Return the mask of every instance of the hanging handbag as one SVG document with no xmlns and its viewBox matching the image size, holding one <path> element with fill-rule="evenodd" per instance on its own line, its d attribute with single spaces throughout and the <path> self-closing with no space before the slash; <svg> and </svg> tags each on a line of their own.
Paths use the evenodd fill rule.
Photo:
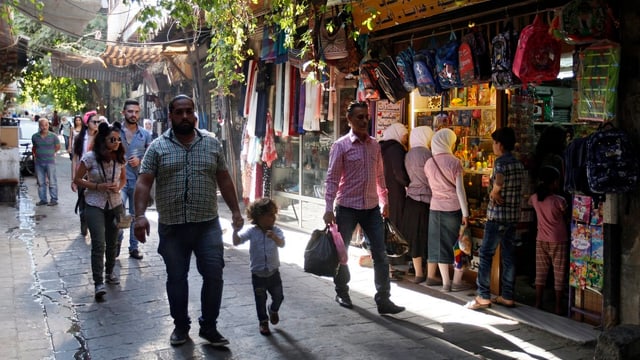
<svg viewBox="0 0 640 360">
<path fill-rule="evenodd" d="M 348 57 L 349 53 L 347 46 L 347 34 L 345 21 L 343 21 L 341 13 L 334 16 L 329 16 L 325 15 L 320 23 L 319 38 L 322 57 L 326 60 L 336 60 Z M 329 24 L 329 29 L 326 28 Z"/>
</svg>

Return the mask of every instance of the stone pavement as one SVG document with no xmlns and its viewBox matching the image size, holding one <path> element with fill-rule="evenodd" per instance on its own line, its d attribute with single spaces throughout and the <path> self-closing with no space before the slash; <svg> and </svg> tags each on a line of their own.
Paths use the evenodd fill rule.
<svg viewBox="0 0 640 360">
<path fill-rule="evenodd" d="M 90 238 L 80 237 L 78 217 L 72 212 L 77 197 L 70 189 L 69 160 L 62 154 L 58 159 L 59 206 L 37 206 L 37 191 L 34 177 L 25 178 L 16 206 L 0 204 L 0 220 L 5 230 L 0 235 L 0 311 L 0 359 L 353 359 L 391 359 L 395 358 L 434 359 L 588 359 L 593 357 L 595 330 L 589 331 L 581 324 L 522 306 L 510 313 L 495 307 L 488 311 L 474 312 L 461 306 L 473 293 L 451 295 L 405 281 L 392 284 L 392 300 L 408 310 L 396 316 L 378 316 L 373 298 L 374 287 L 372 269 L 357 266 L 358 248 L 349 249 L 352 274 L 351 293 L 355 308 L 350 310 L 339 307 L 334 301 L 333 283 L 329 280 L 302 272 L 302 256 L 309 234 L 285 227 L 286 246 L 281 250 L 282 274 L 285 298 L 280 314 L 281 322 L 272 328 L 273 335 L 267 338 L 259 334 L 248 264 L 248 247 L 232 247 L 228 211 L 221 201 L 221 222 L 225 232 L 225 285 L 218 329 L 231 342 L 227 348 L 214 348 L 197 336 L 200 280 L 193 261 L 190 276 L 190 314 L 196 322 L 191 331 L 192 341 L 180 347 L 171 347 L 168 338 L 173 328 L 164 287 L 165 275 L 162 259 L 157 253 L 156 213 L 150 210 L 147 215 L 152 221 L 152 234 L 147 243 L 140 246 L 145 258 L 140 261 L 127 257 L 128 235 L 116 266 L 121 285 L 109 285 L 104 303 L 94 301 L 90 267 Z M 536 319 L 549 324 L 565 321 L 568 330 L 560 336 L 527 324 Z M 577 328 L 582 337 L 570 336 Z"/>
</svg>

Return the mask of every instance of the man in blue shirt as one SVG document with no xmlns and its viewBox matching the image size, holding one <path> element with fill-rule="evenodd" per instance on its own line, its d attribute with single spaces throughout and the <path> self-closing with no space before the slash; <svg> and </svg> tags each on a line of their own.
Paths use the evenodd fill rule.
<svg viewBox="0 0 640 360">
<path fill-rule="evenodd" d="M 40 206 L 45 205 L 54 206 L 58 204 L 58 194 L 56 170 L 55 159 L 55 155 L 60 149 L 60 141 L 56 134 L 49 131 L 49 121 L 45 118 L 38 118 L 39 132 L 32 135 L 32 151 L 35 163 L 35 167 L 37 180 L 39 201 L 36 205 Z M 51 201 L 47 203 L 47 183 L 48 185 Z"/>
<path fill-rule="evenodd" d="M 152 137 L 150 133 L 138 125 L 138 121 L 140 118 L 140 106 L 138 101 L 134 99 L 129 99 L 125 101 L 122 113 L 124 117 L 123 125 L 121 131 L 122 146 L 125 148 L 126 170 L 126 174 L 127 182 L 121 193 L 123 204 L 128 207 L 129 214 L 133 215 L 134 211 L 134 191 L 138 175 L 139 167 L 146 150 L 152 141 Z M 130 257 L 139 260 L 143 257 L 138 248 L 139 242 L 134 233 L 133 222 L 130 228 L 129 249 L 128 247 Z M 119 236 L 119 250 L 124 236 L 122 229 Z"/>
</svg>

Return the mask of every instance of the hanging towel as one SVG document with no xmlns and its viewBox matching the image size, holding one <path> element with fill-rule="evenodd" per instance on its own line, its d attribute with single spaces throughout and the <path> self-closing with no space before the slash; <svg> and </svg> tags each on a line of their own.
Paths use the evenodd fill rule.
<svg viewBox="0 0 640 360">
<path fill-rule="evenodd" d="M 278 157 L 275 142 L 273 130 L 273 120 L 269 111 L 267 111 L 266 120 L 266 133 L 264 138 L 264 142 L 262 154 L 262 161 L 268 166 L 266 167 L 271 167 L 273 161 L 275 161 Z"/>
</svg>

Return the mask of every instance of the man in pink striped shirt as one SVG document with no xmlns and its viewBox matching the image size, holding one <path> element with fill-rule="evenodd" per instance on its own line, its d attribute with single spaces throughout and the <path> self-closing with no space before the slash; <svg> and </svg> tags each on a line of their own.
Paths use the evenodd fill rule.
<svg viewBox="0 0 640 360">
<path fill-rule="evenodd" d="M 396 314 L 406 309 L 394 304 L 390 299 L 389 265 L 384 240 L 383 217 L 388 217 L 388 201 L 386 185 L 384 178 L 380 146 L 368 132 L 370 121 L 368 103 L 355 101 L 349 104 L 346 115 L 351 131 L 337 140 L 332 146 L 330 153 L 325 192 L 326 211 L 323 218 L 327 225 L 336 223 L 347 248 L 355 228 L 359 224 L 369 240 L 374 270 L 374 281 L 376 289 L 375 299 L 379 314 Z M 347 265 L 339 265 L 334 281 L 336 294 L 335 300 L 339 305 L 351 309 L 353 305 L 349 295 L 350 272 Z"/>
</svg>

